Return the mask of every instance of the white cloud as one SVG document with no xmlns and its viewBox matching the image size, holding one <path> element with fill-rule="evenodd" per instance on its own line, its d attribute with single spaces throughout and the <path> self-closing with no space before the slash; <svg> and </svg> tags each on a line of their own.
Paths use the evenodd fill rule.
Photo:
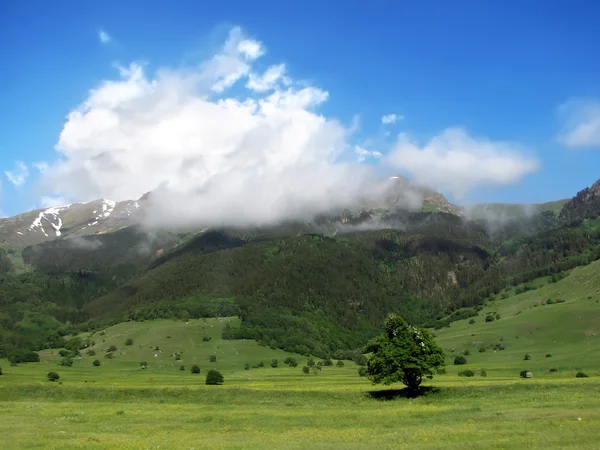
<svg viewBox="0 0 600 450">
<path fill-rule="evenodd" d="M 404 120 L 404 116 L 392 113 L 382 116 L 381 119 L 382 124 L 386 125 L 390 124 L 394 124 L 398 121 Z"/>
<path fill-rule="evenodd" d="M 147 221 L 156 224 L 263 224 L 286 219 L 302 219 L 332 209 L 349 207 L 366 198 L 374 198 L 382 193 L 383 185 L 374 182 L 373 165 L 359 164 L 370 158 L 380 164 L 390 162 L 422 181 L 456 190 L 467 190 L 485 183 L 505 184 L 516 180 L 529 171 L 519 165 L 524 159 L 511 147 L 475 140 L 458 131 L 446 131 L 422 149 L 406 139 L 398 141 L 391 156 L 382 157 L 382 144 L 357 146 L 349 141 L 359 125 L 357 117 L 347 126 L 317 111 L 329 97 L 329 92 L 315 86 L 295 81 L 287 72 L 284 64 L 271 65 L 266 71 L 256 71 L 254 61 L 267 53 L 261 42 L 246 38 L 239 28 L 233 28 L 219 52 L 190 69 L 162 68 L 150 74 L 140 63 L 118 68 L 118 77 L 98 83 L 80 106 L 69 113 L 55 148 L 58 155 L 57 160 L 34 165 L 41 173 L 43 192 L 52 193 L 52 200 L 44 199 L 45 204 L 85 201 L 107 198 L 117 201 L 137 198 L 152 190 Z M 510 174 L 501 176 L 496 173 L 498 164 L 510 166 Z M 235 95 L 228 90 L 236 84 Z"/>
<path fill-rule="evenodd" d="M 105 31 L 103 30 L 99 30 L 98 33 L 98 40 L 103 44 L 107 44 L 111 42 L 112 40 L 112 36 Z"/>
<path fill-rule="evenodd" d="M 370 171 L 366 168 L 342 161 L 344 152 L 353 150 L 346 141 L 350 130 L 336 120 L 325 117 L 315 111 L 328 99 L 328 91 L 283 79 L 285 65 L 273 66 L 260 76 L 253 71 L 251 61 L 265 52 L 261 43 L 249 40 L 236 28 L 231 32 L 221 51 L 193 70 L 173 70 L 164 68 L 151 75 L 136 63 L 120 70 L 118 79 L 104 81 L 90 91 L 87 99 L 75 110 L 69 113 L 56 147 L 60 159 L 49 164 L 37 164 L 45 184 L 45 189 L 74 201 L 87 201 L 102 197 L 115 200 L 134 199 L 149 191 L 155 192 L 152 201 L 161 208 L 155 219 L 176 218 L 182 221 L 246 223 L 264 223 L 288 217 L 305 217 L 333 207 L 348 205 L 359 195 Z M 226 96 L 227 89 L 243 78 L 248 79 L 247 95 Z"/>
<path fill-rule="evenodd" d="M 373 151 L 366 149 L 366 148 L 359 145 L 356 145 L 354 151 L 358 157 L 358 162 L 363 162 L 370 158 L 381 158 L 382 156 L 381 152 L 377 151 Z"/>
<path fill-rule="evenodd" d="M 220 52 L 213 56 L 210 60 L 205 63 L 200 71 L 189 73 L 187 82 L 191 84 L 212 82 L 211 88 L 214 93 L 222 93 L 233 85 L 242 78 L 250 75 L 251 63 L 265 53 L 262 43 L 246 38 L 239 27 L 235 27 L 230 32 L 228 38 Z M 181 74 L 176 73 L 173 75 L 181 77 Z"/>
<path fill-rule="evenodd" d="M 68 202 L 64 197 L 60 196 L 42 196 L 40 200 L 40 204 L 42 208 L 49 208 L 66 205 Z"/>
<path fill-rule="evenodd" d="M 280 80 L 285 85 L 290 85 L 290 79 L 284 76 L 285 72 L 285 64 L 279 64 L 270 67 L 261 75 L 250 73 L 246 87 L 257 92 L 263 92 L 275 89 L 277 84 Z"/>
<path fill-rule="evenodd" d="M 24 185 L 29 175 L 29 171 L 26 165 L 22 161 L 17 161 L 15 170 L 9 171 L 5 171 L 5 174 L 8 180 L 14 185 L 18 187 Z"/>
<path fill-rule="evenodd" d="M 558 139 L 566 146 L 571 148 L 600 147 L 600 101 L 596 100 L 579 100 L 568 101 L 559 107 L 559 115 L 564 122 L 563 130 Z"/>
<path fill-rule="evenodd" d="M 418 182 L 449 192 L 458 199 L 463 199 L 466 193 L 470 190 L 487 186 L 500 186 L 514 184 L 526 175 L 536 171 L 539 165 L 536 159 L 524 155 L 520 146 L 511 143 L 490 141 L 482 138 L 474 138 L 461 128 L 448 128 L 421 147 L 405 134 L 401 134 L 395 146 L 388 156 L 388 161 L 395 167 L 408 173 Z"/>
<path fill-rule="evenodd" d="M 265 51 L 264 48 L 260 42 L 249 39 L 240 39 L 236 47 L 237 51 L 244 55 L 248 60 L 254 60 L 264 55 Z M 236 28 L 234 33 L 241 37 L 241 30 L 238 28 Z"/>
</svg>

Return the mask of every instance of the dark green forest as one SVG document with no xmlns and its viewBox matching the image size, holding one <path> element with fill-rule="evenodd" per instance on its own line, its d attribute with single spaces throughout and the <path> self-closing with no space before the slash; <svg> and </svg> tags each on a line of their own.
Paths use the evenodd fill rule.
<svg viewBox="0 0 600 450">
<path fill-rule="evenodd" d="M 351 232 L 326 235 L 303 224 L 260 230 L 212 230 L 199 234 L 168 231 L 152 233 L 133 227 L 79 240 L 60 239 L 25 248 L 21 256 L 30 269 L 18 272 L 7 252 L 0 248 L 0 356 L 9 356 L 14 363 L 33 360 L 38 349 L 64 346 L 64 337 L 83 330 L 98 329 L 121 321 L 166 318 L 181 319 L 238 315 L 242 326 L 226 329 L 223 338 L 252 338 L 266 345 L 308 355 L 350 357 L 369 339 L 380 333 L 385 315 L 396 312 L 412 324 L 436 328 L 447 326 L 451 321 L 473 315 L 486 300 L 500 295 L 507 287 L 518 286 L 528 290 L 530 282 L 542 276 L 563 277 L 566 271 L 600 258 L 600 196 L 587 189 L 565 205 L 560 215 L 547 211 L 495 225 L 444 213 L 398 213 L 387 218 L 396 228 Z"/>
</svg>

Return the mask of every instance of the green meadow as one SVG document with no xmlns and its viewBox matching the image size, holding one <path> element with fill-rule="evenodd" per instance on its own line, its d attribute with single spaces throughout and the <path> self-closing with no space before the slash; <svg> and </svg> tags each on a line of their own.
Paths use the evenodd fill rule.
<svg viewBox="0 0 600 450">
<path fill-rule="evenodd" d="M 399 448 L 451 449 L 558 448 L 597 449 L 600 426 L 600 336 L 600 266 L 595 263 L 573 270 L 569 276 L 553 284 L 544 278 L 536 281 L 534 290 L 518 294 L 513 290 L 487 304 L 477 317 L 452 323 L 450 327 L 435 331 L 436 339 L 447 355 L 447 373 L 425 381 L 428 390 L 419 398 L 406 398 L 400 386 L 375 386 L 357 374 L 358 365 L 346 360 L 343 367 L 326 366 L 319 372 L 302 373 L 308 358 L 261 346 L 254 341 L 220 339 L 223 327 L 228 323 L 236 325 L 237 319 L 230 318 L 183 321 L 162 320 L 124 323 L 81 337 L 94 341 L 92 356 L 83 349 L 70 368 L 59 365 L 58 349 L 41 352 L 41 362 L 10 366 L 6 360 L 0 360 L 0 446 L 4 449 L 39 448 L 127 448 L 168 449 L 243 448 Z M 206 386 L 204 377 L 209 369 L 218 369 L 226 379 L 222 386 Z M 291 368 L 283 363 L 287 356 L 296 357 L 299 367 Z M 58 382 L 49 382 L 45 375 L 52 370 L 60 375 Z M 113 360 L 103 357 L 111 345 L 117 346 Z M 456 355 L 465 355 L 467 364 L 452 365 Z M 534 378 L 520 379 L 520 370 L 532 371 Z M 457 376 L 465 368 L 474 371 L 475 377 Z M 193 364 L 200 366 L 200 375 L 189 372 Z M 588 378 L 575 378 L 577 372 L 585 372 Z M 493 321 L 485 321 L 486 314 L 495 316 Z M 141 369 L 140 362 L 147 362 L 149 368 Z M 272 359 L 278 359 L 277 367 L 271 367 Z M 97 368 L 91 362 L 101 360 Z"/>
</svg>

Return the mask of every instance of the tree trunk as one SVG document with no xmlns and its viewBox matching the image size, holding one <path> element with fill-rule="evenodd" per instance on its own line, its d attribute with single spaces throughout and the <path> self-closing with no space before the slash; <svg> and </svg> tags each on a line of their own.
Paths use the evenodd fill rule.
<svg viewBox="0 0 600 450">
<path fill-rule="evenodd" d="M 422 381 L 422 374 L 417 370 L 411 369 L 413 370 L 405 370 L 405 383 L 410 391 L 417 392 Z"/>
</svg>

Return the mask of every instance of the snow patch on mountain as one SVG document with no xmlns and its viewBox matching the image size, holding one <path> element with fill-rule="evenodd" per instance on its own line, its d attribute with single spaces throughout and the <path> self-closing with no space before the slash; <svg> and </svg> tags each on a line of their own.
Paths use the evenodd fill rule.
<svg viewBox="0 0 600 450">
<path fill-rule="evenodd" d="M 61 229 L 63 224 L 62 220 L 59 215 L 61 211 L 65 210 L 71 207 L 71 204 L 62 206 L 49 208 L 39 213 L 37 218 L 32 223 L 29 228 L 30 231 L 36 231 L 41 230 L 44 235 L 48 238 L 48 235 L 44 227 L 43 222 L 47 222 L 54 230 L 57 237 L 61 235 Z"/>
<path fill-rule="evenodd" d="M 107 218 L 108 218 L 113 211 L 117 203 L 111 200 L 105 200 L 107 199 L 103 200 L 102 209 L 102 217 Z"/>
<path fill-rule="evenodd" d="M 98 210 L 94 210 L 92 214 L 97 214 L 93 221 L 87 224 L 89 226 L 93 226 L 98 224 L 100 220 L 106 219 L 110 217 L 116 206 L 116 202 L 111 200 L 103 199 L 102 202 L 102 210 L 98 215 Z"/>
<path fill-rule="evenodd" d="M 127 216 L 131 216 L 134 212 L 129 208 L 132 207 L 136 209 L 134 210 L 139 210 L 140 206 L 137 201 L 131 202 L 132 201 L 128 202 L 126 207 L 125 210 L 127 214 Z"/>
</svg>

